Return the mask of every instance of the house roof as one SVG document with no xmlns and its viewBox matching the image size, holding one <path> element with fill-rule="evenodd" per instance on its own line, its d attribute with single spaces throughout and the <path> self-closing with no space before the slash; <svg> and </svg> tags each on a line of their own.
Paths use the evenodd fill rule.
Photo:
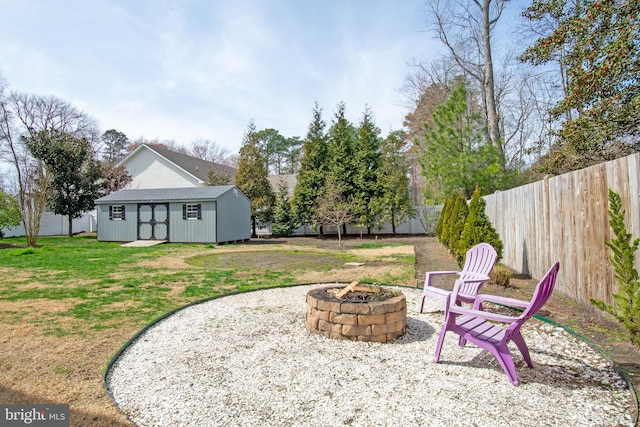
<svg viewBox="0 0 640 427">
<path fill-rule="evenodd" d="M 287 186 L 289 197 L 293 196 L 294 191 L 297 181 L 297 174 L 284 174 L 282 175 L 272 175 L 267 177 L 268 180 L 273 191 L 276 192 L 279 190 L 279 186 L 280 182 L 284 182 Z"/>
<path fill-rule="evenodd" d="M 231 185 L 224 186 L 189 187 L 185 188 L 151 189 L 137 189 L 121 190 L 100 198 L 95 201 L 96 204 L 104 204 L 117 202 L 122 203 L 153 202 L 184 201 L 194 201 L 215 200 L 223 194 L 238 187 Z"/>
<path fill-rule="evenodd" d="M 235 178 L 236 169 L 228 166 L 208 161 L 188 155 L 176 152 L 153 145 L 142 144 L 119 163 L 124 163 L 137 152 L 142 149 L 148 149 L 163 157 L 167 160 L 203 182 L 208 181 L 208 171 L 213 168 L 219 174 L 224 174 L 229 176 L 229 182 L 234 182 Z"/>
</svg>

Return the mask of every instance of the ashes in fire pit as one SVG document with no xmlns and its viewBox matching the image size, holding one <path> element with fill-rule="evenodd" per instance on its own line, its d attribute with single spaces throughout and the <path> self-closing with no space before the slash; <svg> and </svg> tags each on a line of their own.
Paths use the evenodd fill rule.
<svg viewBox="0 0 640 427">
<path fill-rule="evenodd" d="M 314 289 L 308 292 L 306 299 L 307 307 L 305 324 L 308 331 L 322 334 L 330 338 L 363 341 L 386 342 L 396 339 L 404 333 L 406 328 L 406 297 L 400 292 L 376 286 L 364 286 L 355 281 L 345 287 L 326 287 Z"/>
</svg>

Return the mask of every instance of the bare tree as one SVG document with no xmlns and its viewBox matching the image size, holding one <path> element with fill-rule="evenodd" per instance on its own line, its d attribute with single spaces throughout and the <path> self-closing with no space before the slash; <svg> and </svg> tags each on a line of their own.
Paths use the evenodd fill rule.
<svg viewBox="0 0 640 427">
<path fill-rule="evenodd" d="M 32 137 L 41 131 L 51 131 L 56 130 L 87 139 L 95 150 L 101 138 L 95 121 L 66 102 L 53 96 L 45 97 L 14 92 L 7 94 L 0 92 L 0 124 L 1 158 L 12 167 L 14 179 L 13 190 L 16 195 L 28 245 L 32 247 L 36 245 L 39 232 L 41 215 L 45 208 L 50 187 L 50 179 L 42 162 L 33 157 L 24 143 L 25 138 Z"/>
<path fill-rule="evenodd" d="M 431 28 L 446 47 L 452 57 L 465 74 L 477 81 L 481 90 L 483 112 L 487 124 L 485 137 L 487 141 L 497 148 L 503 165 L 506 165 L 501 129 L 493 61 L 493 49 L 491 39 L 492 33 L 501 16 L 505 6 L 509 0 L 427 0 L 431 15 Z"/>
<path fill-rule="evenodd" d="M 347 199 L 344 195 L 336 182 L 329 181 L 325 184 L 323 193 L 318 202 L 317 208 L 315 213 L 318 224 L 333 226 L 337 228 L 339 247 L 342 247 L 341 238 L 341 231 L 343 227 L 353 221 L 357 218 L 356 211 L 356 204 L 351 198 Z"/>
<path fill-rule="evenodd" d="M 225 147 L 218 146 L 216 142 L 208 139 L 196 139 L 191 141 L 190 155 L 201 159 L 220 164 L 228 164 L 230 153 Z"/>
</svg>

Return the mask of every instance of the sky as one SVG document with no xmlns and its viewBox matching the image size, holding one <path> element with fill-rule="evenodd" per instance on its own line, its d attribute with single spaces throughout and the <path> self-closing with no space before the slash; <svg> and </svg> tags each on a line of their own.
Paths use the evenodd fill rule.
<svg viewBox="0 0 640 427">
<path fill-rule="evenodd" d="M 425 31 L 427 17 L 423 0 L 42 0 L 0 0 L 0 72 L 10 90 L 60 98 L 96 119 L 102 131 L 115 128 L 132 140 L 142 138 L 174 141 L 187 148 L 194 139 L 208 139 L 233 153 L 237 153 L 250 120 L 254 119 L 257 129 L 274 128 L 287 137 L 306 135 L 316 101 L 323 110 L 323 119 L 330 124 L 339 102 L 345 102 L 347 119 L 357 125 L 366 107 L 370 108 L 383 136 L 400 128 L 408 109 L 400 90 L 412 68 L 410 64 L 414 59 L 428 59 L 440 49 L 432 34 Z"/>
</svg>

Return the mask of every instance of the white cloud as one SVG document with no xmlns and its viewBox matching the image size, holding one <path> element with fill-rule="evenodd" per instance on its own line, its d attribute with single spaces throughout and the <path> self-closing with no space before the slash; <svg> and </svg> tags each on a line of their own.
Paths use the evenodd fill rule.
<svg viewBox="0 0 640 427">
<path fill-rule="evenodd" d="M 324 119 L 330 123 L 338 101 L 346 102 L 348 118 L 355 123 L 359 121 L 366 105 L 370 106 L 383 133 L 400 128 L 405 113 L 397 92 L 409 70 L 405 64 L 412 57 L 428 54 L 430 37 L 421 31 L 421 0 L 399 2 L 364 0 L 333 2 L 286 0 L 205 1 L 199 2 L 147 1 L 128 2 L 108 1 L 99 2 L 35 0 L 31 2 L 4 2 L 0 25 L 0 56 L 13 59 L 0 66 L 12 89 L 42 94 L 53 94 L 71 102 L 97 119 L 105 130 L 115 127 L 133 139 L 140 137 L 170 139 L 186 145 L 195 138 L 213 139 L 232 151 L 238 151 L 248 121 L 254 117 L 258 128 L 274 127 L 284 135 L 305 137 L 315 100 L 324 110 Z"/>
</svg>

